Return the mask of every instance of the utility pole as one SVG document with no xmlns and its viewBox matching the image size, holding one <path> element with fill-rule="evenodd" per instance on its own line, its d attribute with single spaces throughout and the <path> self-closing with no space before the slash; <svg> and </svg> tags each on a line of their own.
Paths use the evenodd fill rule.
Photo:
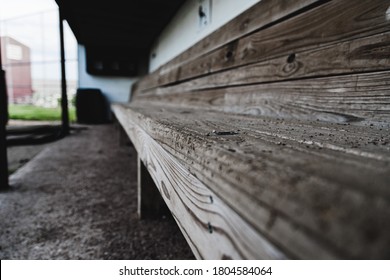
<svg viewBox="0 0 390 280">
<path fill-rule="evenodd" d="M 7 93 L 5 72 L 2 68 L 1 45 L 1 40 L 0 43 L 0 190 L 4 190 L 9 188 L 8 171 L 7 147 L 6 134 L 6 127 L 8 120 L 8 102 Z"/>
<path fill-rule="evenodd" d="M 67 94 L 66 72 L 65 63 L 65 50 L 64 37 L 63 18 L 61 9 L 59 6 L 59 20 L 60 38 L 61 60 L 61 113 L 62 113 L 61 117 L 62 123 L 62 135 L 68 135 L 70 130 L 69 123 L 68 103 Z"/>
</svg>

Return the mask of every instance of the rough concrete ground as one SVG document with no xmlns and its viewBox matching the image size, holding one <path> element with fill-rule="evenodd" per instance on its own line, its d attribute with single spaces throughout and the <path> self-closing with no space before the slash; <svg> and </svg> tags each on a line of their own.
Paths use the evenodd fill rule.
<svg viewBox="0 0 390 280">
<path fill-rule="evenodd" d="M 172 217 L 161 220 L 138 220 L 136 209 L 137 198 L 136 189 L 136 153 L 132 147 L 118 145 L 117 132 L 113 125 L 97 125 L 95 126 L 85 126 L 85 130 L 74 131 L 71 135 L 59 141 L 50 144 L 34 158 L 13 174 L 10 179 L 12 187 L 9 191 L 0 193 L 0 259 L 6 259 L 194 259 L 193 255 Z"/>
<path fill-rule="evenodd" d="M 7 148 L 8 160 L 8 169 L 10 174 L 14 173 L 14 172 L 20 168 L 25 164 L 32 159 L 44 149 L 48 147 L 49 144 L 44 144 L 40 145 L 36 145 L 16 146 L 12 146 Z"/>
<path fill-rule="evenodd" d="M 48 143 L 46 144 L 38 145 L 34 145 L 12 146 L 7 148 L 8 158 L 8 169 L 11 174 L 21 167 L 33 158 L 44 149 L 52 143 Z M 60 122 L 44 121 L 46 122 L 40 121 L 33 121 L 13 120 L 9 120 L 8 125 L 16 127 L 19 126 L 44 125 L 60 125 Z"/>
</svg>

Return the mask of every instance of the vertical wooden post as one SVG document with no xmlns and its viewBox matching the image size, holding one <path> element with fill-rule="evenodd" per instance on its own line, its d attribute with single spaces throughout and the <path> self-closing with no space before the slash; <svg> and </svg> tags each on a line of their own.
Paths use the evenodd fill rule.
<svg viewBox="0 0 390 280">
<path fill-rule="evenodd" d="M 140 219 L 157 219 L 167 215 L 170 212 L 156 186 L 147 169 L 141 160 L 138 155 L 137 159 L 138 163 L 138 172 L 137 176 L 138 182 L 138 214 Z"/>
<path fill-rule="evenodd" d="M 6 127 L 8 120 L 8 102 L 7 93 L 5 72 L 2 68 L 1 51 L 1 41 L 0 43 L 0 190 L 4 190 L 9 187 L 8 174 L 8 163 L 7 154 L 6 131 Z"/>
<path fill-rule="evenodd" d="M 132 144 L 129 138 L 129 137 L 121 125 L 119 125 L 119 142 L 120 146 L 132 146 Z"/>
<path fill-rule="evenodd" d="M 113 115 L 113 123 L 117 134 L 119 146 L 123 147 L 126 146 L 132 146 L 131 140 L 122 126 L 119 122 L 114 113 Z"/>
<path fill-rule="evenodd" d="M 123 127 L 116 121 L 115 124 L 116 127 L 118 132 L 117 131 L 119 145 L 123 147 L 125 146 L 130 147 L 128 146 L 132 146 L 131 140 L 130 139 Z"/>
<path fill-rule="evenodd" d="M 65 135 L 69 134 L 69 115 L 68 110 L 67 89 L 66 77 L 65 56 L 65 46 L 64 42 L 63 19 L 61 8 L 59 8 L 59 20 L 60 38 L 60 42 L 61 64 L 61 110 L 62 130 L 62 134 Z"/>
</svg>

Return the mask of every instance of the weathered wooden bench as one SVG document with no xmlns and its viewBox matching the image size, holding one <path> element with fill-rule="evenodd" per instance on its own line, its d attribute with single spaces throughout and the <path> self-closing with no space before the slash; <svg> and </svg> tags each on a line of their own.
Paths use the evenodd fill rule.
<svg viewBox="0 0 390 280">
<path fill-rule="evenodd" d="M 139 169 L 140 211 L 152 211 L 155 199 L 145 195 L 153 180 L 197 258 L 218 259 L 311 259 L 390 258 L 390 1 L 381 0 L 359 1 L 318 1 L 314 0 L 280 1 L 263 0 L 156 71 L 142 78 L 133 88 L 131 103 L 112 105 L 112 110 L 135 146 L 141 160 Z"/>
</svg>

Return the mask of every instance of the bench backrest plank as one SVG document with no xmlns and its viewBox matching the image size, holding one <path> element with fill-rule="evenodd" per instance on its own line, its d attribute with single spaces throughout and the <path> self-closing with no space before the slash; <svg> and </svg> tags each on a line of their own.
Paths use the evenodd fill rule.
<svg viewBox="0 0 390 280">
<path fill-rule="evenodd" d="M 261 2 L 244 12 L 243 14 L 229 22 L 210 35 L 200 41 L 190 48 L 159 68 L 151 75 L 146 76 L 139 84 L 140 89 L 155 87 L 161 84 L 161 79 L 162 75 L 173 71 L 187 62 L 187 63 L 232 41 L 245 35 L 270 25 L 299 12 L 324 1 L 316 0 L 294 0 L 296 1 L 284 0 L 277 1 L 271 0 L 262 0 Z"/>
<path fill-rule="evenodd" d="M 290 118 L 313 119 L 336 122 L 352 122 L 359 124 L 385 125 L 390 115 L 390 98 L 388 74 L 390 67 L 390 24 L 388 12 L 390 0 L 355 1 L 347 0 L 335 0 L 331 1 L 298 1 L 300 4 L 272 4 L 268 1 L 263 1 L 231 22 L 227 26 L 235 30 L 232 26 L 243 24 L 257 12 L 261 18 L 256 25 L 252 25 L 249 32 L 244 31 L 238 39 L 236 30 L 230 34 L 225 26 L 156 71 L 143 78 L 135 85 L 132 100 L 136 102 L 151 101 L 183 106 L 194 106 L 244 114 L 261 115 Z M 265 7 L 279 11 L 276 16 L 261 12 Z M 198 55 L 194 55 L 195 50 L 201 51 Z"/>
<path fill-rule="evenodd" d="M 301 53 L 302 58 L 308 53 L 318 53 L 312 50 L 344 42 L 343 46 L 336 46 L 326 50 L 340 54 L 340 50 L 349 51 L 349 41 L 356 39 L 368 37 L 390 31 L 390 24 L 385 13 L 390 5 L 389 1 L 383 0 L 363 1 L 333 0 L 303 12 L 293 17 L 260 29 L 257 31 L 229 42 L 218 48 L 204 54 L 194 55 L 192 59 L 173 66 L 156 71 L 139 83 L 139 90 L 144 92 L 151 88 L 172 84 L 210 74 L 229 70 L 233 68 L 261 62 L 267 62 L 273 59 L 280 59 L 284 61 L 293 61 L 292 57 L 297 56 Z M 361 53 L 365 50 L 364 46 L 370 46 L 366 39 L 362 42 L 358 41 L 350 43 L 355 49 L 354 55 L 358 58 L 359 54 L 374 57 L 374 53 L 370 52 Z M 377 47 L 377 51 L 385 55 L 384 50 L 379 50 L 380 46 L 388 50 L 386 40 L 382 39 L 370 48 Z M 191 49 L 181 55 L 191 53 Z M 316 63 L 315 59 L 311 58 L 312 63 Z"/>
</svg>

